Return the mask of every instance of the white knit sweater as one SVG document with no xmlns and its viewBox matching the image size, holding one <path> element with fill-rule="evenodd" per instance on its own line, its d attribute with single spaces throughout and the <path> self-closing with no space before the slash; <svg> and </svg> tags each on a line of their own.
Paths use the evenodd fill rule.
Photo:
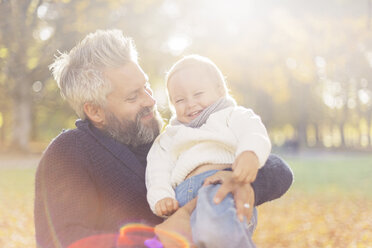
<svg viewBox="0 0 372 248">
<path fill-rule="evenodd" d="M 184 180 L 189 173 L 197 167 L 203 164 L 232 164 L 237 156 L 244 151 L 253 151 L 257 156 L 259 160 L 260 166 L 263 166 L 267 159 L 271 150 L 271 144 L 265 127 L 258 116 L 252 110 L 240 107 L 230 107 L 211 114 L 206 123 L 199 128 L 192 128 L 182 125 L 168 126 L 162 134 L 158 136 L 149 152 L 147 159 L 146 181 L 147 191 L 147 198 L 152 211 L 155 212 L 155 203 L 166 197 L 175 198 L 174 188 Z"/>
</svg>

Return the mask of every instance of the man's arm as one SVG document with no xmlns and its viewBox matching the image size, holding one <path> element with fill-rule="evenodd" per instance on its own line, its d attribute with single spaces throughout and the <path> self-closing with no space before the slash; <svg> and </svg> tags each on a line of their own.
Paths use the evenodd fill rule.
<svg viewBox="0 0 372 248">
<path fill-rule="evenodd" d="M 255 196 L 255 206 L 257 206 L 268 201 L 271 201 L 280 197 L 288 190 L 291 185 L 293 181 L 293 173 L 287 163 L 279 157 L 275 155 L 271 154 L 265 164 L 258 172 L 256 179 L 252 184 L 254 190 Z"/>
<path fill-rule="evenodd" d="M 232 176 L 232 173 L 227 171 L 221 171 L 204 180 L 205 185 L 209 184 L 222 183 L 214 198 L 215 203 L 218 204 L 225 198 L 227 194 L 231 192 L 234 196 L 235 204 L 239 218 L 242 219 L 245 215 L 249 221 L 251 219 L 253 208 L 249 206 L 257 206 L 265 202 L 273 200 L 282 196 L 288 189 L 292 183 L 293 179 L 293 174 L 288 165 L 276 155 L 270 155 L 265 165 L 258 172 L 257 178 L 253 184 L 236 182 Z M 248 203 L 248 207 L 245 207 Z"/>
</svg>

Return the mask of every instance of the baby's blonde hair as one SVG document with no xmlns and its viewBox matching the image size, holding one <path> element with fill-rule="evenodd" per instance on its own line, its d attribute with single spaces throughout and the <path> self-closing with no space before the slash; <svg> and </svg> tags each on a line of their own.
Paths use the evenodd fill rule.
<svg viewBox="0 0 372 248">
<path fill-rule="evenodd" d="M 173 75 L 183 69 L 188 68 L 194 68 L 199 69 L 215 79 L 215 81 L 219 87 L 223 90 L 224 96 L 229 96 L 227 84 L 225 78 L 220 70 L 209 58 L 193 54 L 195 55 L 189 55 L 184 57 L 176 62 L 170 69 L 167 73 L 165 78 L 166 86 L 167 90 L 169 82 Z"/>
</svg>

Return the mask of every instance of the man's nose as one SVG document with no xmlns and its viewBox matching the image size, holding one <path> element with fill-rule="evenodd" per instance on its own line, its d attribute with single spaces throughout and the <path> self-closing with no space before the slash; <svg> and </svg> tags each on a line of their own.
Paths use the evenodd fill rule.
<svg viewBox="0 0 372 248">
<path fill-rule="evenodd" d="M 152 91 L 150 90 L 145 90 L 143 105 L 145 107 L 151 107 L 155 105 L 156 104 L 156 100 L 153 97 Z"/>
</svg>

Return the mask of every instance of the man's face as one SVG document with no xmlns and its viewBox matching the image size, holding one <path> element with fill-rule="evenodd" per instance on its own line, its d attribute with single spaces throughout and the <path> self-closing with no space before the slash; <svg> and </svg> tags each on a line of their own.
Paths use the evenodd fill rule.
<svg viewBox="0 0 372 248">
<path fill-rule="evenodd" d="M 152 96 L 152 91 L 149 85 L 147 77 L 142 70 L 137 64 L 130 62 L 123 66 L 116 68 L 104 69 L 104 75 L 112 83 L 112 91 L 107 96 L 106 106 L 104 110 L 105 116 L 103 130 L 120 142 L 128 145 L 137 146 L 143 144 L 149 143 L 154 140 L 159 133 L 160 125 L 160 121 L 159 116 L 154 106 L 156 102 Z"/>
</svg>

